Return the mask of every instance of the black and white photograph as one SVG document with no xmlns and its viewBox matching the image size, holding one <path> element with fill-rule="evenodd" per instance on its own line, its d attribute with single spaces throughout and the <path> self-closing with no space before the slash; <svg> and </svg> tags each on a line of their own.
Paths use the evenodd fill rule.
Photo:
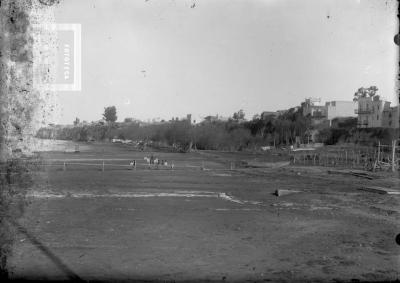
<svg viewBox="0 0 400 283">
<path fill-rule="evenodd" d="M 0 282 L 9 282 L 297 282 L 400 282 L 400 198 L 399 31 L 398 0 L 0 0 Z"/>
</svg>

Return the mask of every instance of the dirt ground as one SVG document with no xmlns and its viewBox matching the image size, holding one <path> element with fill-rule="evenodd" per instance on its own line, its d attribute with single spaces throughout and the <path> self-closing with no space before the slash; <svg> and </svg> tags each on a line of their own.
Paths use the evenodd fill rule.
<svg viewBox="0 0 400 283">
<path fill-rule="evenodd" d="M 240 168 L 230 170 L 229 164 L 234 160 L 278 161 L 279 157 L 265 154 L 204 152 L 185 153 L 172 153 L 154 152 L 156 157 L 174 162 L 174 169 L 147 169 L 142 158 L 150 152 L 138 152 L 126 146 L 102 145 L 85 145 L 79 153 L 49 152 L 40 154 L 46 162 L 53 165 L 35 173 L 35 184 L 27 195 L 28 204 L 24 217 L 15 224 L 18 230 L 8 265 L 12 279 L 70 279 L 123 281 L 127 280 L 192 281 L 279 281 L 284 282 L 303 281 L 346 282 L 394 280 L 399 278 L 400 246 L 396 244 L 395 237 L 400 231 L 400 195 L 382 195 L 359 190 L 367 185 L 378 185 L 400 190 L 398 176 L 385 175 L 373 180 L 350 176 L 330 174 L 322 167 Z M 109 165 L 102 171 L 100 166 L 67 165 L 65 172 L 61 164 L 71 159 L 100 164 L 104 158 L 107 164 L 127 165 L 132 158 L 139 162 L 137 170 Z M 273 194 L 276 189 L 296 190 L 301 192 L 277 197 Z"/>
</svg>

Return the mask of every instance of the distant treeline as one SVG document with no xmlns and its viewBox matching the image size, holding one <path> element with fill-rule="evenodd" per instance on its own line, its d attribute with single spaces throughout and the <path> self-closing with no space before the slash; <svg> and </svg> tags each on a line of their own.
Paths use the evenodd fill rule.
<svg viewBox="0 0 400 283">
<path fill-rule="evenodd" d="M 322 141 L 324 144 L 331 145 L 349 143 L 362 145 L 369 146 L 376 146 L 379 142 L 382 144 L 390 145 L 393 139 L 399 139 L 399 129 L 385 128 L 365 128 L 361 129 L 355 128 L 346 128 L 334 127 L 320 130 L 318 134 L 318 140 Z"/>
<path fill-rule="evenodd" d="M 310 117 L 302 115 L 301 109 L 293 108 L 278 116 L 272 115 L 263 115 L 255 116 L 251 121 L 246 121 L 241 117 L 235 116 L 227 121 L 214 120 L 207 120 L 193 126 L 188 120 L 177 120 L 154 124 L 142 125 L 138 122 L 104 123 L 95 123 L 79 126 L 54 126 L 40 129 L 37 134 L 38 138 L 83 141 L 108 141 L 114 138 L 137 141 L 152 142 L 169 146 L 177 146 L 183 149 L 193 148 L 215 150 L 237 150 L 252 149 L 262 146 L 274 146 L 291 145 L 299 142 L 306 143 L 310 141 L 310 136 L 317 142 L 328 144 L 346 143 L 373 144 L 379 141 L 389 143 L 393 136 L 398 136 L 398 130 L 388 129 L 356 129 L 357 118 L 350 118 L 331 127 L 313 125 Z"/>
</svg>

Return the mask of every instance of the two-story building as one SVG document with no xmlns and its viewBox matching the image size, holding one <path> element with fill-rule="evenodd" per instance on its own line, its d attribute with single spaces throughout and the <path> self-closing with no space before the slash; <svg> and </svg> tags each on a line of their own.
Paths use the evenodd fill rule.
<svg viewBox="0 0 400 283">
<path fill-rule="evenodd" d="M 385 127 L 385 121 L 384 112 L 388 112 L 390 109 L 390 102 L 381 100 L 379 96 L 380 95 L 376 95 L 372 97 L 362 97 L 358 98 L 358 107 L 355 111 L 356 114 L 358 114 L 358 124 L 357 124 L 359 128 L 364 128 Z"/>
<path fill-rule="evenodd" d="M 310 98 L 306 98 L 304 102 L 301 104 L 303 112 L 303 116 L 311 116 L 312 118 L 323 119 L 321 118 L 326 118 L 327 113 L 326 112 L 326 107 L 322 105 L 320 105 L 320 99 Z"/>
<path fill-rule="evenodd" d="M 396 107 L 390 107 L 390 108 L 383 111 L 383 125 L 381 126 L 388 128 L 399 128 L 400 124 L 399 106 L 394 106 Z"/>
<path fill-rule="evenodd" d="M 332 125 L 332 120 L 338 118 L 358 117 L 355 111 L 358 107 L 358 106 L 357 102 L 351 101 L 330 101 L 325 104 L 327 116 L 326 117 L 328 121 L 329 119 L 329 124 Z"/>
</svg>

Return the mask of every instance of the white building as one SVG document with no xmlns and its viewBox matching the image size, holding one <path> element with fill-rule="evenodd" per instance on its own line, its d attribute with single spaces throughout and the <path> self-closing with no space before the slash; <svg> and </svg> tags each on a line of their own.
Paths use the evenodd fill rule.
<svg viewBox="0 0 400 283">
<path fill-rule="evenodd" d="M 336 118 L 353 117 L 357 117 L 356 111 L 355 111 L 358 107 L 358 103 L 353 101 L 329 101 L 331 102 L 326 102 L 325 106 L 326 108 L 326 117 L 328 121 L 329 119 L 330 125 L 332 120 Z"/>
</svg>

